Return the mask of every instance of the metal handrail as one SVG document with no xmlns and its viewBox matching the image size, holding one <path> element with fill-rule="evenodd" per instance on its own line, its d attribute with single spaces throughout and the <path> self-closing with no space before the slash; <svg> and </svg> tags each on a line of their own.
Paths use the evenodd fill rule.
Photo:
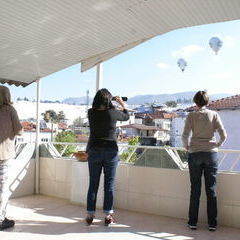
<svg viewBox="0 0 240 240">
<path fill-rule="evenodd" d="M 121 147 L 136 148 L 153 149 L 166 149 L 179 150 L 186 151 L 185 148 L 181 147 L 177 147 L 163 146 L 153 146 L 137 145 L 117 144 Z M 88 144 L 86 143 L 79 143 L 75 142 L 71 143 L 67 142 L 49 142 L 53 144 L 68 145 L 75 145 L 84 146 Z M 240 153 L 240 148 L 239 150 L 235 149 L 218 149 L 218 152 L 231 153 Z M 48 143 L 47 141 L 46 144 Z"/>
<path fill-rule="evenodd" d="M 133 149 L 132 150 L 124 161 L 124 162 L 129 163 L 130 160 L 133 155 L 136 151 L 138 149 L 144 149 L 144 153 L 148 150 L 165 150 L 167 153 L 179 168 L 179 169 L 183 170 L 188 168 L 188 166 L 187 162 L 182 161 L 182 160 L 177 151 L 186 151 L 184 148 L 180 147 L 160 146 L 152 146 L 134 145 L 130 145 L 126 144 L 118 144 L 120 151 L 120 155 L 123 153 L 125 148 L 129 149 Z M 219 166 L 220 172 L 237 172 L 239 171 L 234 171 L 234 169 L 240 160 L 240 150 L 234 149 L 219 149 L 218 152 L 220 153 L 224 153 L 219 158 Z M 234 160 L 230 167 L 226 170 L 224 170 L 222 165 L 224 161 L 231 154 L 237 154 L 237 156 Z M 76 143 L 56 142 L 51 142 L 52 145 L 58 144 L 68 146 L 73 145 L 77 147 L 77 146 L 86 147 L 87 143 Z M 63 152 L 61 152 L 61 157 L 65 159 L 74 159 L 74 157 L 62 157 Z M 138 156 L 138 160 L 142 155 L 142 154 Z M 47 144 L 49 143 L 45 143 L 43 144 Z"/>
<path fill-rule="evenodd" d="M 181 147 L 159 146 L 150 146 L 136 145 L 132 145 L 124 144 L 120 143 L 119 145 L 118 143 L 119 148 L 119 152 L 120 156 L 121 154 L 126 151 L 123 149 L 132 149 L 130 153 L 124 161 L 128 163 L 132 156 L 136 151 L 137 149 L 141 149 L 145 150 L 138 155 L 138 159 L 144 154 L 142 154 L 144 151 L 144 153 L 148 150 L 165 150 L 167 153 L 179 168 L 183 170 L 188 168 L 188 166 L 187 162 L 183 161 L 182 160 L 177 151 L 186 151 L 185 149 Z M 240 171 L 233 169 L 239 164 L 240 160 L 240 149 L 219 149 L 217 152 L 222 153 L 219 158 L 219 165 L 220 172 L 233 172 L 235 173 Z M 67 148 L 67 146 L 72 146 L 70 145 L 76 146 L 76 151 L 77 149 L 81 150 L 86 148 L 87 143 L 83 143 L 75 142 L 71 143 L 67 142 L 42 142 L 42 144 L 47 146 L 49 150 L 53 149 L 52 150 L 53 157 L 66 159 L 71 160 L 75 159 L 76 158 L 72 155 L 69 157 L 63 157 L 64 152 Z M 17 155 L 21 152 L 21 148 L 25 145 L 28 143 L 27 142 L 22 142 L 24 143 L 17 143 L 16 145 L 16 149 Z M 55 147 L 53 146 L 57 144 L 66 146 L 63 149 L 60 154 Z M 231 161 L 231 166 L 224 170 L 224 163 L 230 159 Z M 230 154 L 234 154 L 238 155 L 233 158 L 232 158 Z M 35 142 L 30 142 L 33 143 Z"/>
</svg>

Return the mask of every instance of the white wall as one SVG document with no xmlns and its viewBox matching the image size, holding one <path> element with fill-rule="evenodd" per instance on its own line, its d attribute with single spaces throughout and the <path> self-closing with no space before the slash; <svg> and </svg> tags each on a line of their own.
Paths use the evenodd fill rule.
<svg viewBox="0 0 240 240">
<path fill-rule="evenodd" d="M 125 209 L 129 210 L 149 213 L 159 215 L 187 219 L 190 189 L 189 176 L 188 171 L 134 166 L 135 165 L 120 164 L 117 171 L 116 183 L 115 208 Z M 72 202 L 86 206 L 86 200 L 89 180 L 88 167 L 87 163 L 84 163 L 73 160 L 69 160 L 46 158 L 40 158 L 41 165 L 40 172 L 40 190 L 41 194 L 68 199 Z M 240 228 L 240 193 L 239 189 L 240 173 L 218 173 L 218 185 L 217 189 L 218 195 L 218 218 L 219 224 Z M 204 186 L 203 186 L 200 206 L 199 219 L 200 222 L 207 222 L 206 209 L 206 199 Z M 100 184 L 97 203 L 97 207 L 102 209 L 103 197 L 103 177 L 102 175 Z"/>
<path fill-rule="evenodd" d="M 141 118 L 135 118 L 134 123 L 137 124 L 143 124 L 143 119 Z"/>
<path fill-rule="evenodd" d="M 19 143 L 27 142 L 31 143 L 36 141 L 36 132 L 34 131 L 24 131 L 22 135 L 21 136 L 17 136 L 16 138 L 16 142 Z M 40 141 L 45 142 L 50 142 L 51 140 L 51 132 L 40 132 L 39 139 L 40 137 Z"/>
<path fill-rule="evenodd" d="M 130 115 L 130 116 L 129 120 L 125 121 L 117 121 L 117 122 L 116 126 L 119 127 L 126 125 L 127 125 L 135 123 L 135 116 L 134 115 Z"/>
<path fill-rule="evenodd" d="M 155 126 L 157 126 L 166 130 L 170 130 L 171 128 L 171 119 L 154 119 Z"/>
<path fill-rule="evenodd" d="M 240 110 L 221 110 L 223 111 L 218 111 L 228 135 L 227 139 L 223 147 L 225 149 L 240 149 Z"/>
<path fill-rule="evenodd" d="M 50 158 L 40 158 L 40 193 L 45 195 L 58 197 L 61 198 L 66 199 L 70 199 L 71 187 L 72 169 L 72 165 L 73 161 L 71 160 L 58 159 Z"/>
<path fill-rule="evenodd" d="M 172 146 L 177 147 L 182 147 L 182 142 L 181 138 L 183 131 L 185 123 L 185 119 L 187 119 L 184 117 L 179 117 L 172 119 L 171 136 L 171 142 Z"/>
</svg>

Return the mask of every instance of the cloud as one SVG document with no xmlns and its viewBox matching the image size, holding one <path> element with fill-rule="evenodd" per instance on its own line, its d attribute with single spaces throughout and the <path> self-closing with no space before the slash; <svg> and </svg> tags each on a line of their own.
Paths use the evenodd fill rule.
<svg viewBox="0 0 240 240">
<path fill-rule="evenodd" d="M 229 36 L 225 36 L 223 40 L 223 43 L 226 47 L 230 48 L 235 46 L 236 44 L 236 38 L 232 36 L 227 35 Z"/>
<path fill-rule="evenodd" d="M 201 52 L 205 49 L 204 48 L 198 45 L 187 45 L 189 46 L 185 46 L 178 50 L 172 51 L 171 53 L 173 57 L 181 58 L 185 58 L 188 59 L 192 57 L 195 53 Z"/>
<path fill-rule="evenodd" d="M 161 68 L 162 69 L 167 69 L 171 66 L 169 64 L 163 63 L 159 63 L 158 65 L 157 63 L 157 67 Z"/>
<path fill-rule="evenodd" d="M 233 78 L 233 74 L 230 72 L 219 72 L 217 73 L 211 74 L 209 77 L 210 79 L 222 81 L 220 80 L 228 80 Z"/>
</svg>

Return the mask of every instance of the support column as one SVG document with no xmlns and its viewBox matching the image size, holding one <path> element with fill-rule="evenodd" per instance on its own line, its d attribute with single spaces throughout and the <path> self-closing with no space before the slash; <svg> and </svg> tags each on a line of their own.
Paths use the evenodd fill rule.
<svg viewBox="0 0 240 240">
<path fill-rule="evenodd" d="M 96 74 L 96 92 L 100 89 L 102 88 L 102 63 L 100 63 L 97 65 Z"/>
<path fill-rule="evenodd" d="M 40 142 L 40 80 L 39 78 L 36 82 L 37 86 L 37 90 L 36 109 L 36 136 L 35 151 L 36 155 L 35 156 L 35 194 L 39 194 L 39 190 L 40 174 L 40 156 L 39 152 Z"/>
</svg>

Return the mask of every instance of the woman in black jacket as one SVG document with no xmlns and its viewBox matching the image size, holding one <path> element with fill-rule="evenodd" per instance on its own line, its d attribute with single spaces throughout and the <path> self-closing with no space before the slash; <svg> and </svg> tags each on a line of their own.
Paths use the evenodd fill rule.
<svg viewBox="0 0 240 240">
<path fill-rule="evenodd" d="M 88 116 L 90 128 L 90 136 L 87 149 L 88 155 L 89 174 L 90 178 L 87 200 L 87 210 L 88 214 L 85 221 L 90 225 L 92 223 L 95 216 L 97 195 L 101 173 L 103 168 L 104 176 L 104 197 L 103 210 L 106 215 L 105 218 L 105 225 L 107 225 L 114 221 L 112 216 L 113 212 L 114 185 L 116 169 L 119 161 L 116 131 L 116 125 L 117 121 L 125 121 L 129 119 L 128 111 L 125 109 L 125 105 L 121 97 L 116 97 L 115 100 L 122 108 L 122 110 L 117 110 L 112 103 L 112 95 L 108 90 L 103 88 L 98 91 L 95 96 L 93 101 L 92 108 L 88 112 Z"/>
</svg>

